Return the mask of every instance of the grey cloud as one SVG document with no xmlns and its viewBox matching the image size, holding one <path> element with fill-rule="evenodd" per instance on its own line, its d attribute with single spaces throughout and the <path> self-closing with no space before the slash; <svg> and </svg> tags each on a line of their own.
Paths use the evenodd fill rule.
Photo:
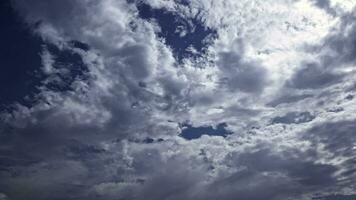
<svg viewBox="0 0 356 200">
<path fill-rule="evenodd" d="M 178 199 L 235 199 L 237 195 L 243 200 L 278 200 L 288 198 L 297 198 L 301 194 L 311 193 L 331 186 L 335 187 L 338 183 L 335 173 L 338 168 L 329 164 L 321 164 L 317 162 L 318 158 L 313 149 L 305 152 L 299 149 L 282 150 L 281 152 L 275 152 L 273 146 L 269 145 L 257 144 L 249 149 L 233 153 L 224 158 L 224 162 L 211 168 L 211 164 L 204 155 L 190 156 L 185 155 L 183 148 L 176 145 L 169 145 L 165 142 L 159 145 L 149 146 L 128 155 L 123 151 L 124 147 L 123 143 L 118 143 L 116 148 L 108 150 L 93 146 L 84 145 L 79 142 L 67 142 L 68 148 L 63 152 L 67 157 L 62 162 L 67 164 L 58 165 L 56 162 L 43 165 L 36 163 L 26 167 L 21 166 L 17 172 L 19 176 L 3 179 L 0 184 L 5 185 L 9 195 L 22 195 L 13 189 L 22 184 L 27 187 L 29 191 L 35 192 L 35 199 L 45 199 L 56 195 L 59 199 L 66 197 L 82 199 L 89 199 L 93 194 L 98 199 Z M 231 170 L 236 169 L 242 169 L 235 172 L 229 172 L 219 173 L 213 176 L 209 174 L 216 167 L 217 171 L 221 167 L 227 167 Z M 42 184 L 30 186 L 28 182 L 23 182 L 21 178 L 25 175 L 31 180 L 41 180 Z M 183 152 L 166 158 L 161 152 L 170 152 Z M 48 180 L 57 180 L 49 185 Z M 59 157 L 53 159 L 59 162 Z M 71 168 L 81 170 L 66 170 Z M 52 173 L 51 177 L 45 174 Z M 22 199 L 16 196 L 14 199 Z M 39 188 L 44 189 L 41 193 Z M 66 187 L 60 185 L 65 183 Z M 48 184 L 45 188 L 44 184 Z"/>
<path fill-rule="evenodd" d="M 317 60 L 313 62 L 303 62 L 299 68 L 294 73 L 291 78 L 287 81 L 286 86 L 292 88 L 303 90 L 312 90 L 316 91 L 331 86 L 345 82 L 346 80 L 349 82 L 353 80 L 347 80 L 350 75 L 341 71 L 346 66 L 352 66 L 355 61 L 355 35 L 356 27 L 354 22 L 355 16 L 355 11 L 343 14 L 340 18 L 340 24 L 321 41 L 321 43 L 312 47 L 309 52 L 317 55 Z M 330 10 L 330 1 L 321 1 L 315 0 L 314 3 L 318 6 L 324 9 Z"/>
<path fill-rule="evenodd" d="M 178 96 L 183 86 L 179 86 L 179 81 L 170 77 L 175 73 L 165 74 L 165 80 L 156 80 L 151 77 L 152 67 L 150 60 L 151 45 L 140 41 L 130 31 L 123 33 L 122 27 L 112 24 L 108 29 L 102 28 L 106 23 L 91 21 L 86 9 L 93 8 L 93 11 L 100 8 L 99 2 L 87 1 L 65 1 L 61 2 L 37 0 L 31 3 L 19 0 L 14 2 L 21 15 L 30 23 L 41 21 L 40 25 L 51 24 L 56 30 L 72 39 L 78 38 L 87 42 L 92 49 L 80 54 L 88 66 L 90 78 L 86 82 L 76 81 L 79 86 L 68 92 L 55 92 L 43 90 L 41 94 L 41 101 L 29 108 L 20 107 L 11 113 L 2 113 L 4 118 L 0 123 L 1 137 L 0 145 L 7 149 L 0 151 L 0 187 L 7 191 L 12 199 L 24 199 L 23 195 L 32 194 L 25 199 L 88 199 L 86 194 L 90 188 L 90 184 L 94 185 L 100 182 L 115 181 L 117 174 L 107 172 L 105 164 L 116 165 L 115 170 L 120 171 L 120 162 L 113 162 L 113 152 L 108 153 L 101 149 L 93 148 L 97 145 L 115 140 L 121 140 L 126 137 L 134 137 L 139 134 L 143 137 L 150 134 L 175 134 L 175 130 L 168 126 L 161 125 L 154 121 L 150 117 L 154 109 L 161 109 L 157 104 L 157 99 L 169 102 L 174 101 L 148 91 L 144 88 L 140 87 L 138 83 L 143 80 L 150 79 L 147 87 L 160 85 L 167 94 Z M 122 38 L 126 35 L 131 38 L 131 44 L 116 47 L 115 38 Z M 84 30 L 103 31 L 103 35 L 93 38 L 83 35 Z M 133 104 L 138 101 L 142 102 L 142 107 L 134 108 Z M 100 11 L 95 14 L 96 19 L 101 21 Z M 114 38 L 114 42 L 103 40 Z M 88 171 L 95 175 L 86 174 Z"/>
<path fill-rule="evenodd" d="M 295 103 L 299 101 L 301 101 L 305 99 L 313 97 L 313 95 L 309 94 L 303 94 L 299 95 L 285 95 L 277 98 L 266 104 L 269 106 L 275 107 L 276 106 L 283 104 Z"/>
<path fill-rule="evenodd" d="M 332 86 L 341 86 L 348 82 L 352 81 L 349 74 L 342 71 L 345 64 L 351 64 L 353 58 L 352 54 L 353 50 L 352 34 L 346 34 L 343 30 L 351 21 L 344 19 L 347 16 L 344 16 L 341 25 L 338 31 L 332 32 L 325 38 L 323 39 L 321 43 L 306 51 L 316 56 L 316 60 L 312 61 L 302 61 L 299 66 L 287 80 L 278 97 L 269 102 L 267 105 L 275 107 L 281 104 L 291 104 L 306 99 L 310 99 L 307 101 L 313 101 L 320 98 L 321 96 L 313 99 L 314 95 L 320 93 L 320 92 L 326 94 L 324 90 L 329 87 L 328 94 L 322 98 L 329 99 L 330 101 L 336 91 L 329 88 Z M 317 104 L 318 106 L 322 106 L 321 104 Z M 325 97 L 330 95 L 330 98 Z M 287 96 L 286 93 L 290 93 Z"/>
<path fill-rule="evenodd" d="M 346 96 L 345 99 L 350 101 L 354 99 L 354 96 L 350 94 Z"/>
<path fill-rule="evenodd" d="M 328 108 L 327 111 L 330 112 L 336 113 L 341 112 L 343 112 L 345 109 L 341 107 L 334 107 L 332 108 Z"/>
<path fill-rule="evenodd" d="M 108 182 L 122 182 L 130 172 L 127 168 L 127 162 L 126 157 L 122 152 L 122 143 L 118 144 L 112 149 L 108 150 L 101 147 L 84 144 L 80 141 L 68 141 L 65 147 L 58 149 L 58 155 L 54 154 L 41 161 L 37 161 L 27 165 L 11 165 L 8 171 L 0 171 L 1 180 L 0 181 L 0 188 L 6 192 L 10 199 L 18 200 L 25 199 L 33 200 L 60 199 L 102 199 L 96 196 L 95 192 L 91 190 L 93 186 Z"/>
<path fill-rule="evenodd" d="M 343 77 L 343 75 L 334 73 L 320 65 L 316 63 L 306 63 L 301 69 L 297 70 L 291 79 L 287 84 L 288 85 L 295 88 L 302 89 L 317 89 L 329 86 L 336 83 L 340 82 Z"/>
<path fill-rule="evenodd" d="M 179 96 L 183 86 L 178 80 L 174 80 L 169 74 L 165 75 L 164 79 L 154 80 L 158 77 L 151 78 L 153 66 L 149 52 L 153 51 L 150 46 L 139 39 L 131 31 L 124 32 L 123 27 L 117 26 L 107 27 L 102 24 L 88 20 L 92 18 L 87 15 L 87 9 L 97 10 L 97 21 L 103 20 L 99 2 L 87 1 L 64 1 L 57 6 L 58 2 L 37 0 L 30 4 L 26 1 L 19 0 L 14 2 L 17 8 L 30 22 L 41 21 L 52 24 L 59 32 L 64 31 L 66 36 L 75 38 L 82 33 L 80 39 L 89 40 L 88 44 L 96 49 L 91 52 L 83 53 L 83 60 L 90 58 L 94 52 L 99 58 L 86 64 L 90 65 L 89 69 L 90 79 L 85 92 L 75 90 L 74 94 L 58 92 L 59 101 L 55 102 L 49 102 L 51 108 L 41 109 L 46 106 L 46 102 L 42 102 L 43 105 L 34 106 L 29 117 L 23 120 L 27 127 L 20 129 L 19 132 L 40 132 L 44 134 L 51 131 L 56 137 L 70 138 L 79 135 L 92 135 L 88 137 L 107 139 L 107 135 L 119 138 L 127 133 L 134 123 L 138 123 L 131 132 L 136 132 L 141 127 L 146 126 L 150 115 L 149 110 L 160 109 L 161 102 L 168 104 L 175 100 L 154 94 L 139 86 L 139 82 L 149 80 L 148 86 L 165 88 L 168 95 Z M 68 100 L 73 101 L 81 106 L 94 108 L 81 116 L 67 108 Z M 81 32 L 81 29 L 99 31 L 96 39 Z M 118 38 L 124 38 L 129 36 L 132 41 L 121 46 L 116 44 Z M 79 120 L 86 121 L 90 118 L 96 123 L 84 124 Z M 139 100 L 141 107 L 136 109 L 132 108 Z M 89 116 L 96 108 L 99 113 L 95 116 Z M 101 89 L 103 85 L 107 85 L 108 91 Z M 128 5 L 123 2 L 117 5 L 124 7 Z M 105 119 L 104 113 L 110 114 L 109 119 Z M 98 132 L 102 132 L 99 137 L 93 136 Z M 100 50 L 101 55 L 96 54 L 96 50 Z M 73 116 L 81 118 L 73 120 Z M 44 92 L 43 96 L 50 95 Z M 103 41 L 109 39 L 114 41 Z M 104 123 L 97 123 L 104 120 Z"/>
<path fill-rule="evenodd" d="M 315 116 L 313 115 L 309 112 L 290 112 L 283 116 L 279 116 L 272 119 L 272 123 L 275 124 L 281 123 L 282 124 L 299 124 L 309 122 L 315 119 Z"/>
<path fill-rule="evenodd" d="M 106 44 L 101 37 L 95 34 L 91 36 L 85 36 L 84 38 L 83 32 L 90 30 L 94 32 L 97 31 L 108 37 L 116 38 L 114 34 L 118 34 L 117 37 L 122 36 L 118 33 L 123 33 L 124 28 L 120 26 L 116 26 L 111 32 L 100 32 L 102 28 L 107 28 L 101 18 L 102 13 L 97 10 L 100 6 L 100 2 L 89 0 L 84 1 L 72 0 L 64 0 L 60 2 L 53 0 L 45 1 L 47 0 L 35 0 L 31 2 L 23 0 L 12 0 L 14 6 L 29 24 L 35 24 L 40 25 L 36 28 L 40 28 L 44 25 L 52 25 L 58 33 L 67 36 L 72 39 L 80 41 L 87 42 L 93 47 L 108 50 L 111 46 Z M 41 35 L 46 39 L 50 39 L 57 36 L 53 36 L 47 34 L 55 34 L 55 32 L 49 32 L 51 33 Z M 92 21 L 90 20 L 93 16 L 92 10 L 96 10 L 97 21 Z M 128 4 L 121 4 L 122 7 Z M 128 5 L 126 9 L 131 9 Z"/>
<path fill-rule="evenodd" d="M 127 46 L 120 49 L 119 52 L 115 56 L 119 57 L 120 60 L 123 60 L 124 65 L 123 68 L 124 71 L 126 76 L 130 76 L 126 73 L 131 73 L 132 78 L 136 80 L 136 81 L 143 80 L 149 76 L 151 71 L 152 71 L 151 67 L 149 63 L 149 56 L 148 51 L 150 50 L 146 47 L 148 46 L 140 45 L 135 45 L 131 46 Z"/>
<path fill-rule="evenodd" d="M 354 133 L 355 127 L 355 121 L 339 121 L 335 122 L 326 122 L 315 126 L 301 134 L 301 138 L 310 142 L 313 146 L 317 147 L 319 146 L 323 152 L 328 152 L 330 159 L 334 159 L 342 157 L 344 158 L 343 161 L 338 164 L 338 168 L 342 170 L 342 173 L 339 174 L 341 180 L 337 185 L 347 188 L 354 187 L 353 184 L 356 178 L 355 175 L 356 170 L 355 167 L 355 157 L 354 155 L 356 138 Z"/>
<path fill-rule="evenodd" d="M 226 84 L 229 89 L 233 91 L 239 90 L 244 92 L 251 93 L 259 93 L 263 91 L 267 83 L 266 77 L 267 75 L 267 71 L 256 63 L 251 63 L 243 61 L 242 57 L 236 52 L 230 51 L 232 52 L 223 52 L 219 54 L 218 64 L 223 72 L 222 76 L 222 80 L 223 84 Z"/>
<path fill-rule="evenodd" d="M 355 35 L 356 31 L 355 16 L 356 13 L 354 8 L 354 10 L 341 16 L 340 17 L 340 23 L 328 36 L 323 39 L 321 45 L 314 45 L 312 52 L 319 54 L 319 58 L 320 64 L 316 64 L 312 63 L 306 65 L 313 66 L 311 69 L 316 71 L 311 71 L 309 72 L 319 73 L 317 80 L 321 83 L 331 82 L 339 77 L 332 73 L 336 70 L 342 68 L 346 64 L 351 64 L 355 63 L 356 47 L 356 39 Z M 326 5 L 328 1 L 317 1 L 322 5 Z"/>
<path fill-rule="evenodd" d="M 356 47 L 356 39 L 355 35 L 356 31 L 356 25 L 355 21 L 356 17 L 356 12 L 354 9 L 352 12 L 345 15 L 341 17 L 341 23 L 336 32 L 331 34 L 325 38 L 323 48 L 327 47 L 338 54 L 329 58 L 331 59 L 325 61 L 330 61 L 331 64 L 334 65 L 346 63 L 355 63 Z"/>
<path fill-rule="evenodd" d="M 197 170 L 184 169 L 180 162 L 182 161 L 178 160 L 174 162 L 166 164 L 165 165 L 159 174 L 154 175 L 145 182 L 144 188 L 142 188 L 140 196 L 139 194 L 139 199 L 148 199 L 152 200 L 159 199 L 177 199 L 175 200 L 184 199 L 194 199 L 194 195 L 196 187 L 204 180 L 205 176 L 201 171 Z M 175 167 L 179 165 L 179 168 Z M 184 178 L 178 178 L 180 177 L 186 177 Z"/>
<path fill-rule="evenodd" d="M 356 195 L 329 195 L 331 196 L 317 197 L 313 198 L 313 200 L 352 200 L 356 198 Z"/>
<path fill-rule="evenodd" d="M 80 190 L 82 184 L 80 180 L 84 180 L 84 177 L 88 176 L 86 168 L 80 163 L 76 161 L 58 161 L 54 162 L 44 162 L 25 167 L 15 167 L 16 173 L 13 174 L 1 173 L 2 179 L 0 185 L 2 189 L 6 190 L 8 197 L 15 200 L 26 199 L 32 200 L 39 199 L 60 199 L 64 197 L 73 198 L 71 190 L 77 189 L 76 194 Z"/>
<path fill-rule="evenodd" d="M 256 130 L 257 140 L 250 139 L 244 144 L 244 131 L 226 139 L 216 139 L 205 136 L 194 141 L 185 141 L 172 137 L 161 142 L 142 142 L 133 144 L 127 141 L 135 141 L 157 135 L 176 136 L 179 132 L 167 122 L 177 112 L 188 119 L 191 106 L 185 90 L 190 85 L 175 76 L 178 68 L 164 66 L 169 62 L 159 65 L 164 54 L 152 55 L 159 43 L 150 43 L 146 29 L 136 32 L 116 24 L 102 23 L 97 9 L 87 9 L 100 7 L 97 1 L 66 1 L 61 2 L 38 0 L 33 1 L 15 0 L 21 13 L 33 22 L 49 23 L 72 39 L 82 39 L 92 48 L 82 55 L 84 60 L 88 60 L 90 79 L 84 87 L 71 92 L 59 92 L 43 91 L 44 100 L 31 108 L 22 108 L 8 115 L 6 123 L 1 121 L 0 148 L 0 192 L 4 192 L 12 199 L 34 199 L 124 199 L 213 200 L 217 199 L 268 200 L 301 199 L 303 194 L 321 193 L 330 188 L 338 189 L 345 188 L 355 180 L 353 145 L 356 141 L 353 134 L 354 121 L 332 123 L 316 126 L 304 133 L 297 139 L 309 141 L 312 145 L 306 150 L 292 147 L 286 148 L 283 143 L 264 146 L 264 136 L 259 131 L 270 132 L 263 129 Z M 230 92 L 242 92 L 252 95 L 262 93 L 268 83 L 268 71 L 257 61 L 245 61 L 243 52 L 235 49 L 217 54 L 218 76 Z M 330 65 L 323 66 L 329 58 L 323 57 L 321 64 L 313 63 L 302 66 L 288 83 L 289 89 L 321 89 L 341 81 L 343 76 L 333 72 Z M 299 127 L 308 122 L 315 123 L 313 112 L 294 112 L 289 109 L 284 115 L 273 118 L 271 123 L 294 124 Z M 232 118 L 237 124 L 246 118 L 256 120 L 263 111 L 243 107 L 227 105 L 219 120 L 225 116 L 241 116 Z M 314 96 L 302 93 L 293 95 L 282 94 L 269 105 L 292 104 Z M 332 164 L 319 150 L 318 144 L 324 144 L 323 148 L 335 157 L 342 156 L 349 158 L 338 166 Z M 212 104 L 218 94 L 197 94 L 197 101 L 202 107 L 202 113 L 206 110 L 203 106 Z M 354 48 L 335 40 L 330 40 L 340 54 L 349 53 L 344 50 Z M 226 157 L 214 147 L 231 152 Z M 329 7 L 328 3 L 317 1 L 319 7 Z M 83 30 L 100 31 L 89 36 Z M 123 3 L 120 8 L 124 14 L 127 5 Z M 206 138 L 213 140 L 211 145 L 204 143 Z M 352 61 L 352 55 L 345 55 L 346 60 Z M 160 62 L 150 62 L 156 59 Z"/>
<path fill-rule="evenodd" d="M 341 121 L 335 122 L 325 123 L 315 126 L 302 135 L 304 139 L 308 139 L 316 145 L 319 144 L 323 144 L 325 149 L 326 150 L 331 152 L 335 156 L 348 156 L 346 157 L 352 156 L 353 152 L 354 144 L 356 141 L 356 136 L 354 133 L 356 126 L 354 121 Z"/>
<path fill-rule="evenodd" d="M 211 192 L 206 192 L 201 199 L 207 199 L 211 200 L 216 199 L 221 199 L 232 200 L 238 198 L 242 200 L 262 200 L 266 199 L 273 200 L 279 200 L 284 198 L 293 196 L 293 192 L 297 192 L 297 190 L 290 181 L 282 177 L 275 176 L 275 177 L 255 173 L 251 172 L 247 172 L 238 174 L 216 182 L 206 189 Z"/>
<path fill-rule="evenodd" d="M 265 199 L 274 200 L 287 199 L 285 198 L 296 199 L 301 199 L 303 194 L 313 193 L 329 186 L 334 186 L 337 181 L 335 174 L 337 170 L 336 166 L 325 164 L 318 164 L 312 160 L 316 158 L 313 153 L 303 152 L 295 149 L 290 151 L 285 151 L 277 153 L 269 149 L 259 146 L 255 152 L 245 151 L 247 152 L 237 152 L 229 155 L 225 160 L 228 165 L 241 170 L 226 177 L 217 177 L 217 180 L 207 187 L 207 191 L 215 191 L 209 192 L 203 195 L 205 199 L 235 199 L 237 195 L 241 200 L 261 200 Z"/>
<path fill-rule="evenodd" d="M 196 160 L 187 158 L 183 156 L 179 155 L 164 159 L 158 149 L 149 149 L 132 154 L 133 161 L 130 166 L 130 170 L 127 171 L 126 177 L 132 176 L 139 180 L 132 184 L 125 184 L 125 181 L 120 184 L 113 184 L 115 190 L 110 190 L 110 188 L 104 187 L 105 184 L 97 185 L 101 190 L 97 192 L 98 197 L 102 197 L 104 199 L 115 199 L 119 198 L 126 199 L 136 199 L 140 200 L 147 199 L 151 200 L 162 199 L 170 199 L 174 200 L 185 199 L 195 199 L 194 197 L 197 189 L 202 182 L 206 179 L 206 169 L 202 163 Z M 112 185 L 110 182 L 106 183 Z"/>
<path fill-rule="evenodd" d="M 0 200 L 8 200 L 8 199 L 7 195 L 6 195 L 2 193 L 0 193 Z"/>
<path fill-rule="evenodd" d="M 337 180 L 332 176 L 336 171 L 335 167 L 330 165 L 326 165 L 314 163 L 303 159 L 307 159 L 310 155 L 304 155 L 299 152 L 286 152 L 280 155 L 273 155 L 273 153 L 268 150 L 261 150 L 254 153 L 247 153 L 239 156 L 235 163 L 240 165 L 245 166 L 250 170 L 260 172 L 272 172 L 285 173 L 292 179 L 296 181 L 303 186 L 320 186 L 331 185 Z M 298 156 L 294 157 L 290 155 L 288 155 L 294 153 Z"/>
<path fill-rule="evenodd" d="M 72 34 L 82 27 L 78 26 L 84 20 L 83 16 L 85 16 L 87 12 L 84 2 L 75 0 L 74 1 L 66 0 L 60 2 L 53 0 L 48 1 L 40 0 L 35 0 L 30 2 L 23 0 L 15 0 L 11 2 L 16 6 L 14 6 L 19 12 L 30 24 L 43 23 L 49 23 L 57 27 L 61 27 L 60 31 L 68 31 Z M 66 12 L 65 17 L 63 11 L 64 9 Z"/>
<path fill-rule="evenodd" d="M 204 160 L 197 157 L 186 158 L 178 156 L 174 156 L 164 161 L 158 151 L 148 149 L 133 156 L 134 160 L 132 167 L 136 172 L 135 174 L 142 179 L 141 183 L 127 186 L 123 188 L 126 192 L 121 194 L 117 193 L 105 193 L 105 190 L 101 192 L 101 196 L 111 199 L 117 195 L 124 199 L 128 198 L 139 199 L 187 199 L 235 199 L 237 195 L 241 199 L 259 200 L 260 199 L 280 199 L 284 197 L 293 197 L 295 192 L 299 191 L 298 184 L 293 183 L 292 179 L 285 178 L 282 176 L 270 174 L 268 175 L 263 173 L 267 171 L 273 171 L 273 166 L 260 169 L 271 161 L 274 157 L 269 157 L 269 152 L 263 153 L 262 158 L 254 154 L 243 156 L 238 156 L 234 168 L 244 164 L 249 169 L 226 176 L 219 176 L 213 179 L 213 181 L 208 181 L 208 176 L 209 165 L 203 163 Z M 302 178 L 306 177 L 304 181 L 308 184 L 322 184 L 320 183 L 308 183 L 309 174 L 299 174 L 298 167 L 296 166 L 294 177 Z M 277 163 L 275 169 L 277 172 L 281 168 L 288 170 L 288 161 L 286 160 L 284 164 Z M 306 168 L 304 173 L 313 169 L 312 164 L 310 168 Z M 320 182 L 327 180 L 327 176 L 326 178 L 321 178 Z M 304 165 L 302 163 L 300 170 L 303 170 Z M 255 163 L 255 161 L 259 162 L 260 159 L 261 163 Z M 117 185 L 117 191 L 120 185 Z M 262 159 L 265 155 L 266 159 Z M 229 159 L 226 163 L 230 163 Z"/>
<path fill-rule="evenodd" d="M 197 157 L 192 157 L 186 158 L 178 156 L 174 156 L 168 159 L 162 159 L 159 150 L 148 149 L 133 155 L 133 168 L 137 175 L 143 179 L 142 184 L 137 184 L 134 186 L 129 186 L 124 190 L 132 192 L 126 193 L 126 198 L 147 199 L 222 199 L 226 200 L 238 198 L 244 200 L 259 200 L 266 199 L 270 200 L 291 199 L 300 199 L 303 194 L 315 194 L 329 187 L 335 187 L 339 182 L 336 175 L 338 168 L 330 164 L 320 164 L 315 150 L 305 151 L 298 149 L 286 149 L 281 152 L 275 152 L 272 146 L 260 144 L 252 147 L 255 151 L 248 150 L 229 154 L 224 159 L 224 164 L 211 168 L 203 154 Z M 228 170 L 209 177 L 209 170 L 218 169 L 223 166 L 228 167 Z M 239 169 L 235 172 L 228 172 L 234 169 Z"/>
<path fill-rule="evenodd" d="M 334 8 L 332 8 L 330 4 L 330 0 L 312 0 L 312 3 L 313 1 L 315 5 L 322 9 L 323 9 L 330 14 L 334 16 L 337 14 Z"/>
</svg>

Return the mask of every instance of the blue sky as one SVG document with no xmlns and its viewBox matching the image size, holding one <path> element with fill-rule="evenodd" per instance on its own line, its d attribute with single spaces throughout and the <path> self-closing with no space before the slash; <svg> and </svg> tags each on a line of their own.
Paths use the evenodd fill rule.
<svg viewBox="0 0 356 200">
<path fill-rule="evenodd" d="M 356 134 L 355 80 L 356 50 L 356 4 L 351 0 L 192 0 L 101 0 L 5 0 L 0 3 L 1 40 L 0 53 L 0 200 L 94 199 L 151 200 L 286 200 L 354 200 L 356 193 Z"/>
</svg>

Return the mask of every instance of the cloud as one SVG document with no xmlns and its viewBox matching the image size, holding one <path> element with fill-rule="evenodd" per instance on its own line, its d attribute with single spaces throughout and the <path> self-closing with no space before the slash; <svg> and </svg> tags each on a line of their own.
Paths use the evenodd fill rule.
<svg viewBox="0 0 356 200">
<path fill-rule="evenodd" d="M 295 123 L 297 124 L 302 123 L 306 123 L 311 121 L 316 118 L 309 112 L 300 112 L 302 113 L 294 112 L 289 112 L 291 113 L 287 113 L 285 116 L 277 117 L 276 117 L 272 119 L 272 123 L 277 123 L 288 124 Z"/>
<path fill-rule="evenodd" d="M 35 25 L 32 31 L 49 44 L 41 50 L 42 70 L 47 76 L 44 87 L 40 87 L 37 101 L 29 106 L 14 103 L 12 111 L 1 113 L 0 136 L 0 186 L 11 199 L 69 199 L 234 199 L 238 197 L 249 200 L 310 199 L 318 195 L 348 194 L 354 180 L 353 133 L 355 114 L 354 99 L 347 97 L 355 92 L 350 89 L 353 76 L 346 73 L 353 70 L 353 13 L 330 15 L 321 9 L 334 9 L 334 2 L 276 0 L 260 1 L 170 1 L 150 0 L 145 3 L 156 17 L 144 17 L 137 1 L 118 1 L 66 0 L 62 2 L 39 0 L 32 1 L 14 0 L 13 4 L 26 23 Z M 188 44 L 177 44 L 189 40 L 200 56 L 194 56 L 187 52 Z M 168 28 L 171 23 L 185 25 L 181 32 Z M 181 130 L 179 125 L 188 122 L 188 128 Z M 68 91 L 60 87 L 63 82 L 68 83 Z M 176 57 L 177 52 L 185 55 L 183 60 Z M 343 112 L 329 112 L 337 106 Z M 196 132 L 189 141 L 188 132 Z M 335 22 L 338 18 L 341 22 L 339 28 Z"/>
<path fill-rule="evenodd" d="M 7 196 L 5 194 L 1 193 L 0 194 L 0 199 L 3 200 L 8 200 Z"/>
<path fill-rule="evenodd" d="M 331 4 L 329 0 L 314 0 L 315 5 L 321 8 L 326 10 L 326 11 L 332 15 L 336 15 L 336 11 L 331 7 Z"/>
<path fill-rule="evenodd" d="M 314 127 L 307 132 L 303 137 L 308 138 L 311 142 L 315 143 L 323 144 L 323 148 L 336 156 L 344 156 L 348 157 L 351 156 L 351 152 L 353 152 L 354 148 L 354 142 L 356 138 L 355 137 L 352 132 L 354 121 L 339 121 L 337 122 L 331 122 L 322 124 Z"/>
<path fill-rule="evenodd" d="M 307 88 L 315 89 L 324 87 L 340 82 L 343 75 L 334 73 L 326 69 L 322 69 L 324 68 L 315 63 L 310 63 L 312 64 L 307 64 L 302 68 L 297 71 L 291 79 L 290 85 L 299 89 L 309 89 Z"/>
<path fill-rule="evenodd" d="M 223 52 L 219 54 L 218 65 L 223 73 L 222 76 L 222 82 L 227 85 L 228 89 L 234 92 L 238 90 L 249 93 L 258 93 L 262 92 L 267 82 L 266 78 L 267 74 L 266 70 L 260 66 L 256 63 L 252 63 L 244 62 L 239 54 L 243 54 L 243 52 Z"/>
<path fill-rule="evenodd" d="M 327 200 L 335 200 L 333 199 L 337 200 L 335 199 L 347 200 L 355 198 L 355 195 L 330 195 L 332 196 L 319 197 L 314 199 Z"/>
<path fill-rule="evenodd" d="M 308 98 L 313 97 L 313 95 L 309 94 L 305 94 L 297 95 L 299 94 L 293 95 L 288 95 L 287 93 L 287 95 L 279 97 L 268 103 L 266 104 L 274 107 L 277 106 L 281 104 L 290 103 L 294 103 L 302 100 Z"/>
</svg>

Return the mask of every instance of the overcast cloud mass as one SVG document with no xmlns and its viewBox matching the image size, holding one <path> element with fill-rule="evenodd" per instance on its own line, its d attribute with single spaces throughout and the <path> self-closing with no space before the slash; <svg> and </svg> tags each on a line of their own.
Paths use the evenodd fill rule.
<svg viewBox="0 0 356 200">
<path fill-rule="evenodd" d="M 351 0 L 42 0 L 2 0 L 0 4 L 1 31 L 0 42 L 0 200 L 356 200 L 356 83 L 356 2 Z"/>
</svg>

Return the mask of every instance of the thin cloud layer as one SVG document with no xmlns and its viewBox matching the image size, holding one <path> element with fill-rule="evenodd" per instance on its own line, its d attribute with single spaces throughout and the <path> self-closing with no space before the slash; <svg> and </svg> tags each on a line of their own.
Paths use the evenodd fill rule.
<svg viewBox="0 0 356 200">
<path fill-rule="evenodd" d="M 0 115 L 0 199 L 20 200 L 25 199 L 118 199 L 221 200 L 344 199 L 353 198 L 356 192 L 354 165 L 356 137 L 353 130 L 356 119 L 354 101 L 355 29 L 354 17 L 356 12 L 352 1 L 280 0 L 173 1 L 155 0 L 143 1 L 105 0 L 101 1 L 87 0 L 36 0 L 32 1 L 12 0 L 11 6 L 36 37 L 40 38 L 44 45 L 37 52 L 42 61 L 38 71 L 44 75 L 30 104 L 14 101 Z"/>
</svg>

